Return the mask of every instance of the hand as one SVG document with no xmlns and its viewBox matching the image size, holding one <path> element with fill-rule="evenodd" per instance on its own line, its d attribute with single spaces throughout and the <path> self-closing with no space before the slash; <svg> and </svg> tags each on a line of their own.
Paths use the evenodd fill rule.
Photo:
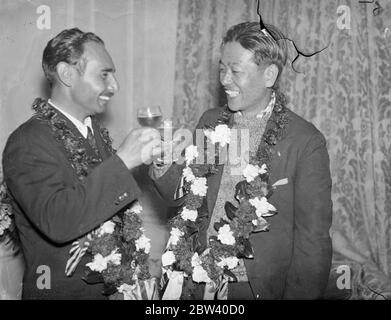
<svg viewBox="0 0 391 320">
<path fill-rule="evenodd" d="M 172 163 L 178 160 L 178 155 L 181 152 L 176 150 L 179 145 L 181 141 L 181 137 L 179 136 L 168 142 L 162 142 L 163 158 L 158 158 L 154 159 L 153 164 L 150 169 L 149 174 L 152 179 L 155 180 L 159 178 L 165 174 L 169 169 L 171 167 Z"/>
<path fill-rule="evenodd" d="M 149 163 L 154 158 L 160 155 L 161 151 L 161 139 L 158 130 L 151 128 L 144 127 L 132 130 L 124 140 L 118 149 L 117 154 L 125 164 L 129 170 L 138 166 L 144 163 Z"/>
</svg>

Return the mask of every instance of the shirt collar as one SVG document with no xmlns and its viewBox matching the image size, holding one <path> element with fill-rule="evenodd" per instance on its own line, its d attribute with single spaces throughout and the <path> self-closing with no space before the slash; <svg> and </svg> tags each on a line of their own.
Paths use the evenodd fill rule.
<svg viewBox="0 0 391 320">
<path fill-rule="evenodd" d="M 261 119 L 266 118 L 271 114 L 274 108 L 276 100 L 276 97 L 275 92 L 272 92 L 271 98 L 266 108 L 264 109 L 255 116 L 257 119 Z M 241 111 L 237 111 L 234 115 L 234 116 L 239 118 L 243 117 L 243 113 Z"/>
<path fill-rule="evenodd" d="M 88 130 L 88 126 L 91 130 L 93 134 L 92 121 L 90 116 L 89 116 L 85 118 L 84 123 L 83 123 L 56 105 L 49 98 L 48 102 L 50 105 L 59 111 L 71 121 L 76 127 L 80 132 L 84 138 L 87 138 Z"/>
</svg>

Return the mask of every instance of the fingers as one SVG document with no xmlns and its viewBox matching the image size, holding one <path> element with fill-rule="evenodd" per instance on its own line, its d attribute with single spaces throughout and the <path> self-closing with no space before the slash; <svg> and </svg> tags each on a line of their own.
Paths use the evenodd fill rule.
<svg viewBox="0 0 391 320">
<path fill-rule="evenodd" d="M 156 157 L 160 156 L 162 150 L 160 138 L 158 139 L 153 139 L 148 142 L 143 146 L 142 151 L 142 162 L 146 164 L 150 163 L 150 159 L 151 160 Z"/>
<path fill-rule="evenodd" d="M 152 140 L 156 140 L 160 141 L 161 140 L 159 131 L 155 129 L 151 128 L 142 128 L 139 136 L 138 137 L 139 141 L 145 143 L 146 143 Z"/>
</svg>

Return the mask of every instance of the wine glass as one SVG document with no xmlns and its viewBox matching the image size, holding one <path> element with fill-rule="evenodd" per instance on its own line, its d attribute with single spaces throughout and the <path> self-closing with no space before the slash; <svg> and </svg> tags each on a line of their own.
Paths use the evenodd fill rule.
<svg viewBox="0 0 391 320">
<path fill-rule="evenodd" d="M 161 110 L 159 106 L 153 106 L 151 107 L 146 107 L 137 109 L 137 118 L 140 125 L 144 127 L 151 127 L 159 130 L 161 136 L 162 146 L 163 150 L 165 145 L 164 138 L 165 135 L 164 132 L 166 129 L 166 122 L 161 120 L 163 119 Z M 155 159 L 158 163 L 163 163 L 166 161 L 164 151 L 162 151 L 161 155 Z"/>
<path fill-rule="evenodd" d="M 149 127 L 156 128 L 156 129 L 161 125 L 162 119 L 162 113 L 160 107 L 161 106 L 153 106 L 149 107 L 139 108 L 137 110 L 137 118 L 140 125 L 144 127 Z"/>
</svg>

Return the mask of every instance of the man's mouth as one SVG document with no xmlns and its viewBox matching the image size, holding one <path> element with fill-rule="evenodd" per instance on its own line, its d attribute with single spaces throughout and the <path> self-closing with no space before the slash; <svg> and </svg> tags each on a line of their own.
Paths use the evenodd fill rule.
<svg viewBox="0 0 391 320">
<path fill-rule="evenodd" d="M 238 96 L 239 95 L 239 91 L 233 90 L 225 90 L 226 93 L 229 98 L 234 98 Z"/>
<path fill-rule="evenodd" d="M 100 95 L 98 98 L 103 101 L 106 102 L 107 102 L 111 99 L 112 95 Z"/>
</svg>

